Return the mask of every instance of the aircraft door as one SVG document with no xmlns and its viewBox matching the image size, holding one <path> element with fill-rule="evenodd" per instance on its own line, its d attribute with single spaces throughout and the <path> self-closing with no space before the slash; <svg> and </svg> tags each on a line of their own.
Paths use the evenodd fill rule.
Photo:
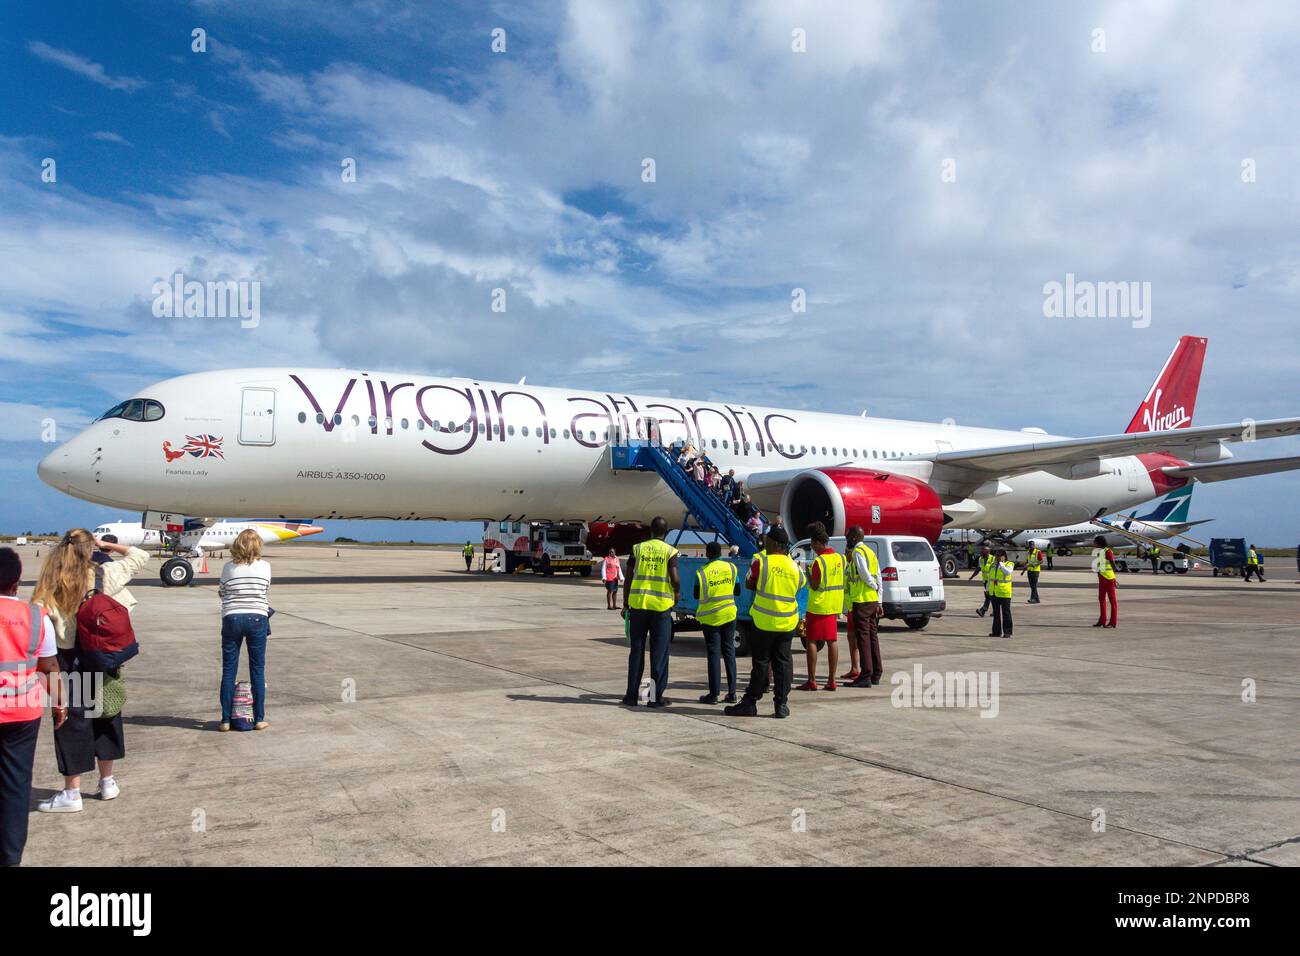
<svg viewBox="0 0 1300 956">
<path fill-rule="evenodd" d="M 269 388 L 247 387 L 242 390 L 242 401 L 239 440 L 239 444 L 252 445 L 272 445 L 275 441 L 275 390 Z"/>
<path fill-rule="evenodd" d="M 1127 473 L 1128 483 L 1128 491 L 1133 492 L 1138 491 L 1138 474 L 1137 461 L 1131 457 L 1125 459 L 1125 469 Z"/>
</svg>

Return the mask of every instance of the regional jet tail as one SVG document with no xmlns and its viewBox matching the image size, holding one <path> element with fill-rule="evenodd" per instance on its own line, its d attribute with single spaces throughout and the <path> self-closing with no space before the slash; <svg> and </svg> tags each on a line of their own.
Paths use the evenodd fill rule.
<svg viewBox="0 0 1300 956">
<path fill-rule="evenodd" d="M 1149 511 L 1140 515 L 1117 515 L 1100 519 L 1099 523 L 1085 522 L 1055 528 L 1029 529 L 1011 536 L 1008 540 L 1016 546 L 1050 547 L 1067 549 L 1091 544 L 1097 535 L 1101 534 L 1109 547 L 1128 547 L 1133 545 L 1133 538 L 1124 533 L 1130 531 L 1152 540 L 1162 540 L 1182 536 L 1192 527 L 1209 522 L 1214 519 L 1189 520 L 1188 516 L 1194 484 L 1189 484 L 1168 494 Z M 1116 532 L 1106 532 L 1099 524 L 1110 525 Z"/>
<path fill-rule="evenodd" d="M 142 522 L 109 522 L 96 527 L 93 532 L 98 539 L 112 534 L 120 544 L 137 547 L 147 550 L 174 550 L 197 557 L 206 552 L 227 550 L 242 531 L 249 529 L 256 530 L 265 546 L 295 540 L 322 533 L 323 528 L 299 522 L 277 521 L 253 521 L 243 522 L 219 521 L 209 526 L 200 526 L 183 531 L 175 544 L 163 540 L 160 531 L 143 528 Z"/>
</svg>

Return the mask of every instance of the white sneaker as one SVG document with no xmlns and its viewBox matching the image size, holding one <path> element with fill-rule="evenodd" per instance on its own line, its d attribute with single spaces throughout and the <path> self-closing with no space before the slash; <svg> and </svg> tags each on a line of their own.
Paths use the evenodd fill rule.
<svg viewBox="0 0 1300 956">
<path fill-rule="evenodd" d="M 119 795 L 120 789 L 114 778 L 109 778 L 105 779 L 101 779 L 99 789 L 97 795 L 100 800 L 109 800 L 116 799 Z"/>
<path fill-rule="evenodd" d="M 75 796 L 71 796 L 67 790 L 61 790 L 52 797 L 39 803 L 37 807 L 39 812 L 60 813 L 82 812 L 83 807 L 82 799 L 79 793 Z"/>
</svg>

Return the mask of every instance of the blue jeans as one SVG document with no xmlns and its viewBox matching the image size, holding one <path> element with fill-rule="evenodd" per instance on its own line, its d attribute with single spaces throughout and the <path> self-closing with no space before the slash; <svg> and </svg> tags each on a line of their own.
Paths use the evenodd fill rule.
<svg viewBox="0 0 1300 956">
<path fill-rule="evenodd" d="M 646 647 L 648 642 L 651 658 L 651 675 L 655 685 L 654 700 L 662 700 L 668 683 L 669 657 L 672 629 L 671 611 L 652 611 L 640 609 L 628 609 L 630 646 L 627 689 L 625 699 L 629 703 L 638 700 L 639 688 L 644 672 Z"/>
<path fill-rule="evenodd" d="M 254 703 L 254 721 L 259 722 L 264 719 L 265 677 L 265 656 L 269 619 L 265 614 L 239 614 L 222 617 L 222 673 L 220 695 L 223 723 L 230 723 L 232 715 L 233 699 L 241 644 L 247 640 L 250 678 Z"/>
<path fill-rule="evenodd" d="M 720 695 L 720 664 L 725 663 L 728 688 L 728 694 L 734 694 L 736 681 L 736 662 L 734 637 L 736 622 L 732 621 L 718 626 L 703 626 L 703 634 L 706 645 L 709 695 L 716 696 Z"/>
</svg>

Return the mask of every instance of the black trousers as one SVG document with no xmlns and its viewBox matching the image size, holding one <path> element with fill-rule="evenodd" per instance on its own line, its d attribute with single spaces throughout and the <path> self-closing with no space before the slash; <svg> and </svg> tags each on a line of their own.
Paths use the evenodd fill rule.
<svg viewBox="0 0 1300 956">
<path fill-rule="evenodd" d="M 991 606 L 992 598 L 986 586 L 984 593 L 984 601 L 980 609 L 981 614 L 987 612 Z"/>
<path fill-rule="evenodd" d="M 736 661 L 734 635 L 736 622 L 732 621 L 721 625 L 702 627 L 706 646 L 709 695 L 718 696 L 721 692 L 721 667 L 725 665 L 728 694 L 734 694 L 736 681 Z"/>
<path fill-rule="evenodd" d="M 15 866 L 20 863 L 27 838 L 34 759 L 41 719 L 0 723 L 0 866 Z"/>
<path fill-rule="evenodd" d="M 1012 620 L 1011 597 L 1005 597 L 991 596 L 993 621 L 991 633 L 995 636 L 1012 636 Z"/>
<path fill-rule="evenodd" d="M 783 632 L 766 631 L 751 625 L 750 642 L 752 667 L 749 684 L 743 699 L 756 704 L 764 695 L 769 687 L 768 673 L 770 665 L 774 680 L 773 695 L 775 704 L 779 706 L 786 703 L 789 697 L 792 681 L 792 669 L 791 646 L 795 631 Z"/>
<path fill-rule="evenodd" d="M 644 674 L 645 654 L 648 645 L 650 653 L 651 676 L 654 683 L 654 700 L 661 701 L 667 688 L 672 630 L 671 611 L 651 611 L 642 609 L 628 608 L 630 646 L 629 651 L 628 677 L 625 701 L 631 703 L 638 700 L 640 685 Z"/>
<path fill-rule="evenodd" d="M 54 732 L 55 754 L 59 773 L 64 776 L 80 776 L 95 769 L 97 760 L 117 760 L 125 757 L 124 729 L 122 712 L 110 717 L 87 717 L 83 707 L 69 707 L 69 716 L 63 726 Z M 75 651 L 62 649 L 58 653 L 61 671 L 70 676 L 77 669 Z M 92 675 L 88 673 L 79 674 L 83 694 L 90 694 Z"/>
<path fill-rule="evenodd" d="M 1028 570 L 1026 573 L 1031 592 L 1029 600 L 1035 602 L 1039 602 L 1038 584 L 1040 573 L 1039 571 Z"/>
</svg>

